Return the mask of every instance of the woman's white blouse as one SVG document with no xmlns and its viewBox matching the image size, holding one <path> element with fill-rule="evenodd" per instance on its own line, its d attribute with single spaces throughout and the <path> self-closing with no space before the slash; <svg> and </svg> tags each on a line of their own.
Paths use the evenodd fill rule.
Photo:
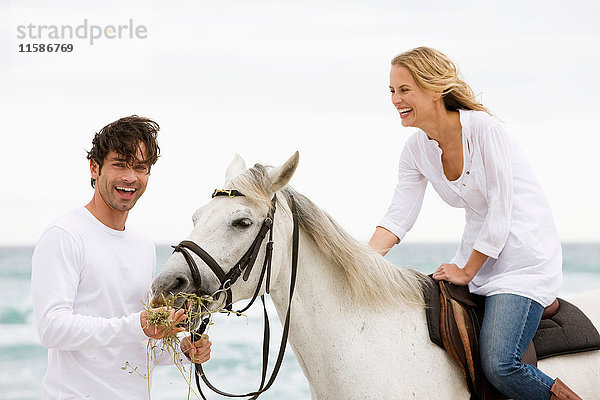
<svg viewBox="0 0 600 400">
<path fill-rule="evenodd" d="M 545 306 L 549 305 L 555 298 L 562 281 L 562 251 L 551 210 L 544 193 L 527 161 L 519 148 L 504 130 L 499 121 L 485 112 L 460 110 L 464 159 L 462 175 L 456 180 L 450 182 L 444 174 L 441 159 L 442 152 L 437 141 L 431 139 L 421 130 L 414 133 L 405 145 L 400 158 L 398 180 L 391 205 L 379 225 L 393 233 L 400 239 L 412 228 L 420 210 L 427 183 L 430 182 L 442 199 L 451 206 L 465 209 L 466 224 L 461 242 L 451 262 L 463 268 L 474 249 L 490 257 L 469 284 L 470 292 L 486 296 L 502 293 L 512 293 L 530 298 Z"/>
</svg>

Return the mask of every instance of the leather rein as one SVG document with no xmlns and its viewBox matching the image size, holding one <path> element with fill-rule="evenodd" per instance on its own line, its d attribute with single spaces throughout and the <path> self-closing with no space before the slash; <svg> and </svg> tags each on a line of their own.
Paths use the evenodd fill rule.
<svg viewBox="0 0 600 400">
<path fill-rule="evenodd" d="M 173 247 L 175 252 L 180 252 L 189 266 L 195 288 L 195 293 L 200 296 L 201 278 L 197 265 L 190 251 L 203 260 L 220 281 L 220 288 L 211 296 L 216 300 L 225 293 L 225 300 L 224 307 L 228 312 L 232 312 L 232 297 L 231 286 L 242 276 L 246 282 L 255 263 L 262 244 L 268 233 L 269 239 L 266 245 L 265 256 L 258 284 L 251 299 L 247 305 L 235 313 L 240 314 L 247 310 L 254 302 L 266 277 L 265 288 L 269 292 L 273 246 L 273 224 L 275 212 L 276 196 L 273 196 L 269 212 L 252 244 L 236 264 L 226 273 L 212 256 L 193 241 L 185 240 Z M 299 233 L 294 197 L 290 196 L 293 219 L 292 252 L 290 287 L 288 304 L 278 356 L 268 381 L 266 380 L 269 353 L 270 337 L 270 325 L 265 303 L 264 295 L 260 296 L 263 307 L 264 328 L 261 381 L 258 390 L 244 394 L 232 394 L 220 390 L 210 383 L 205 374 L 201 364 L 195 363 L 195 379 L 197 388 L 202 399 L 206 400 L 201 388 L 200 379 L 214 392 L 223 396 L 236 398 L 247 397 L 251 399 L 255 399 L 271 387 L 279 371 L 284 357 L 289 330 L 291 305 L 297 274 Z M 197 341 L 204 332 L 210 321 L 210 317 L 206 317 L 195 332 L 192 332 L 192 340 Z M 221 196 L 236 197 L 245 195 L 236 190 L 214 190 L 212 197 Z"/>
</svg>

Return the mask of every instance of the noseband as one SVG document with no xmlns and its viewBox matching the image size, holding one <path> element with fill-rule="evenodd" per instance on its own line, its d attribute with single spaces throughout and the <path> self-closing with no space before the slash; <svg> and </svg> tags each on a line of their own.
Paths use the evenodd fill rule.
<svg viewBox="0 0 600 400">
<path fill-rule="evenodd" d="M 216 301 L 221 294 L 225 293 L 225 303 L 224 308 L 228 311 L 232 311 L 232 296 L 231 287 L 243 273 L 243 280 L 247 281 L 254 265 L 263 242 L 268 232 L 269 238 L 266 246 L 265 257 L 259 280 L 253 296 L 247 305 L 236 313 L 243 313 L 255 302 L 266 275 L 265 289 L 269 293 L 273 244 L 273 224 L 275 212 L 276 196 L 273 196 L 269 212 L 251 246 L 234 266 L 226 273 L 214 258 L 193 241 L 185 240 L 174 246 L 174 252 L 180 252 L 189 266 L 195 288 L 195 293 L 200 295 L 201 277 L 196 263 L 190 251 L 197 255 L 213 272 L 220 282 L 220 287 L 213 295 Z M 294 291 L 297 272 L 299 233 L 295 202 L 293 196 L 290 196 L 291 208 L 293 219 L 292 254 L 290 286 L 288 304 L 278 356 L 268 381 L 266 379 L 269 353 L 270 327 L 265 302 L 264 295 L 260 295 L 263 307 L 264 328 L 261 383 L 256 391 L 244 394 L 231 394 L 218 389 L 208 381 L 201 364 L 195 364 L 195 382 L 202 399 L 206 399 L 200 385 L 200 377 L 211 390 L 221 395 L 228 397 L 256 399 L 261 394 L 271 387 L 279 371 L 284 357 L 289 330 L 290 320 L 291 303 Z M 198 340 L 210 322 L 210 317 L 206 317 L 202 322 L 197 330 L 192 333 L 192 341 Z M 221 196 L 236 197 L 244 195 L 236 190 L 214 190 L 212 197 Z"/>
</svg>

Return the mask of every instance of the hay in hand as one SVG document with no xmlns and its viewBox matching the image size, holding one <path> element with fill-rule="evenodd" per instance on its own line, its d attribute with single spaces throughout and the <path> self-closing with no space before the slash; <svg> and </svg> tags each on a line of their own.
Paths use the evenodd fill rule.
<svg viewBox="0 0 600 400">
<path fill-rule="evenodd" d="M 150 326 L 170 328 L 170 324 L 169 317 L 170 313 L 169 309 L 162 308 L 156 309 L 151 308 L 147 306 L 146 311 L 148 311 L 146 329 Z"/>
<path fill-rule="evenodd" d="M 209 297 L 201 297 L 192 293 L 181 292 L 176 295 L 162 296 L 154 298 L 151 302 L 142 302 L 147 313 L 145 329 L 151 327 L 171 328 L 173 323 L 169 319 L 172 310 L 185 309 L 186 319 L 176 326 L 185 328 L 187 332 L 193 333 L 201 320 L 207 318 L 212 319 L 212 314 L 223 312 L 229 313 L 229 311 L 223 311 L 213 306 L 222 304 Z M 125 370 L 130 369 L 129 373 L 135 373 L 148 381 L 148 399 L 150 400 L 150 378 L 154 369 L 165 354 L 173 357 L 173 362 L 181 374 L 188 386 L 188 400 L 192 392 L 196 398 L 200 399 L 192 385 L 192 368 L 187 372 L 183 360 L 184 354 L 180 351 L 181 339 L 175 333 L 160 340 L 149 339 L 147 346 L 147 357 L 146 374 L 142 374 L 128 363 L 121 369 Z M 211 320 L 207 327 L 207 332 L 213 324 Z M 247 317 L 241 313 L 233 312 L 238 315 Z"/>
</svg>

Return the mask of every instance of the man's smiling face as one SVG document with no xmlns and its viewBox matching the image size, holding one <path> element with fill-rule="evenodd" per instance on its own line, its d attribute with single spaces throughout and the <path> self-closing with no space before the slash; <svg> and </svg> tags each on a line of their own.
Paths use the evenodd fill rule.
<svg viewBox="0 0 600 400">
<path fill-rule="evenodd" d="M 105 203 L 114 210 L 121 211 L 129 211 L 145 191 L 149 176 L 149 165 L 145 162 L 146 158 L 146 150 L 144 144 L 140 143 L 139 149 L 133 165 L 129 164 L 125 157 L 112 150 L 107 155 L 101 167 L 93 161 L 91 165 L 92 177 L 96 180 L 95 185 L 96 192 L 99 193 Z"/>
</svg>

